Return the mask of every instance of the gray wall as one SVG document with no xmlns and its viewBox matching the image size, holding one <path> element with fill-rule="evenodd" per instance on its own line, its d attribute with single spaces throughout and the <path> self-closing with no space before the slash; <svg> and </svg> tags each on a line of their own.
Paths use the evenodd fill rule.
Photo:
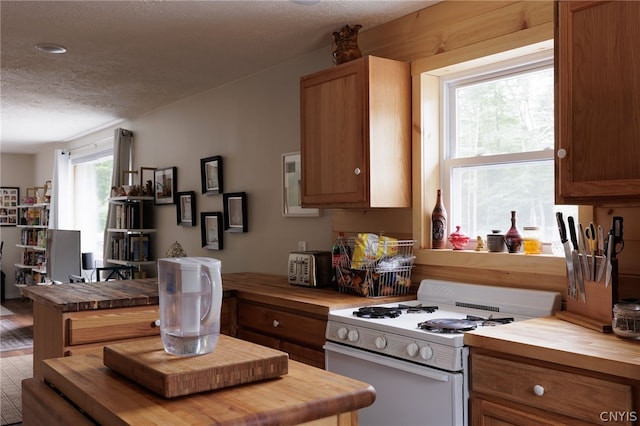
<svg viewBox="0 0 640 426">
<path fill-rule="evenodd" d="M 178 191 L 196 191 L 197 227 L 177 226 L 175 205 L 154 206 L 157 233 L 153 236 L 156 253 L 162 256 L 174 241 L 179 241 L 189 256 L 205 256 L 221 259 L 223 273 L 248 271 L 285 275 L 288 252 L 298 249 L 298 241 L 306 241 L 308 249 L 331 249 L 331 210 L 322 210 L 320 217 L 302 218 L 282 216 L 281 154 L 300 150 L 299 81 L 301 76 L 331 66 L 330 47 L 321 50 L 228 84 L 170 104 L 114 126 L 134 131 L 134 167 L 177 167 Z M 219 154 L 223 157 L 225 192 L 247 192 L 249 233 L 225 233 L 223 251 L 212 251 L 201 248 L 200 211 L 223 211 L 222 195 L 205 196 L 200 193 L 200 159 Z M 53 149 L 48 149 L 35 156 L 34 163 L 40 168 L 25 175 L 24 179 L 29 180 L 36 176 L 43 181 L 42 173 L 51 176 Z M 98 143 L 113 134 L 113 129 L 109 128 L 70 142 L 69 147 Z M 14 244 L 17 238 L 6 238 L 5 246 Z"/>
</svg>

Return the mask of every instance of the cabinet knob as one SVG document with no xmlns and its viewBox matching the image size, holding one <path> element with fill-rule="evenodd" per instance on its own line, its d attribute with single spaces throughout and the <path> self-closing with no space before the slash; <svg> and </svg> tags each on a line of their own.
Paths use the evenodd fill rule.
<svg viewBox="0 0 640 426">
<path fill-rule="evenodd" d="M 359 168 L 355 168 L 354 170 L 354 174 L 357 176 L 361 174 L 361 169 Z"/>
<path fill-rule="evenodd" d="M 275 328 L 279 327 L 279 323 L 280 324 L 278 320 L 273 320 L 273 323 L 272 324 L 274 328 Z"/>
<path fill-rule="evenodd" d="M 559 149 L 557 152 L 557 157 L 561 159 L 565 158 L 567 154 L 567 151 L 564 149 Z"/>
<path fill-rule="evenodd" d="M 539 396 L 543 396 L 545 391 L 544 387 L 540 385 L 534 385 L 533 390 L 535 395 Z"/>
</svg>

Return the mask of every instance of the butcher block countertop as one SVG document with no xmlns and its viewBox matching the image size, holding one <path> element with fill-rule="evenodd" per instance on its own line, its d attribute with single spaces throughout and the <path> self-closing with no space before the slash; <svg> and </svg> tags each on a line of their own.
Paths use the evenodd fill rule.
<svg viewBox="0 0 640 426">
<path fill-rule="evenodd" d="M 376 304 L 390 303 L 398 301 L 415 300 L 416 293 L 402 296 L 396 296 L 369 298 L 360 297 L 341 293 L 331 288 L 312 288 L 290 285 L 285 276 L 254 273 L 232 273 L 223 275 L 223 289 L 232 290 L 238 298 L 266 304 L 273 304 L 281 307 L 302 310 L 307 313 L 313 313 L 326 316 L 330 310 Z"/>
<path fill-rule="evenodd" d="M 544 317 L 493 327 L 484 327 L 465 333 L 464 343 L 471 346 L 563 365 L 632 379 L 640 381 L 640 341 L 636 341 L 619 338 L 615 334 L 598 332 L 554 317 Z"/>
<path fill-rule="evenodd" d="M 46 360 L 44 370 L 45 381 L 53 385 L 80 408 L 100 424 L 164 425 L 209 424 L 230 424 L 291 425 L 351 412 L 371 405 L 375 399 L 375 390 L 368 384 L 290 360 L 288 374 L 279 378 L 176 398 L 162 398 L 127 380 L 104 366 L 101 354 L 95 352 L 90 354 Z"/>
<path fill-rule="evenodd" d="M 245 300 L 271 304 L 326 316 L 329 310 L 415 299 L 415 294 L 403 296 L 394 296 L 379 298 L 365 298 L 341 293 L 333 289 L 309 288 L 290 285 L 285 276 L 255 273 L 231 273 L 222 275 L 225 297 L 235 295 Z M 159 304 L 157 278 L 148 278 L 130 280 L 65 284 L 42 286 L 38 285 L 23 287 L 22 294 L 34 301 L 53 306 L 63 312 L 71 312 Z"/>
<path fill-rule="evenodd" d="M 159 304 L 157 278 L 142 279 L 115 281 L 80 283 L 69 283 L 54 285 L 37 285 L 22 287 L 22 295 L 37 302 L 52 306 L 64 312 L 72 312 L 99 309 L 105 309 Z"/>
</svg>

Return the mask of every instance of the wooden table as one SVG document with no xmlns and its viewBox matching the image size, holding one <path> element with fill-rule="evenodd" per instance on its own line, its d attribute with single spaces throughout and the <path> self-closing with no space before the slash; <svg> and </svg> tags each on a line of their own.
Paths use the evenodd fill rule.
<svg viewBox="0 0 640 426">
<path fill-rule="evenodd" d="M 357 410 L 371 405 L 375 399 L 375 390 L 368 384 L 290 360 L 288 373 L 280 378 L 177 398 L 165 399 L 126 379 L 104 366 L 101 353 L 97 351 L 90 354 L 46 360 L 42 364 L 45 381 L 53 386 L 78 408 L 75 408 L 38 378 L 23 381 L 23 421 L 25 425 L 72 424 L 76 425 L 91 424 L 87 416 L 101 424 L 118 425 L 232 425 L 290 425 L 306 423 L 317 425 L 336 425 L 347 426 L 357 424 Z M 81 415 L 79 409 L 86 413 L 86 417 Z"/>
</svg>

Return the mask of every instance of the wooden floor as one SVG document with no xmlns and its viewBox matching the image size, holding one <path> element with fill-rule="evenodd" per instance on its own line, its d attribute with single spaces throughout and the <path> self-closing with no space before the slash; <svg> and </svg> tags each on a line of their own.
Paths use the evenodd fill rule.
<svg viewBox="0 0 640 426">
<path fill-rule="evenodd" d="M 33 326 L 33 319 L 32 300 L 25 298 L 19 298 L 15 299 L 7 299 L 1 304 L 6 308 L 12 311 L 15 315 L 1 316 L 2 321 L 10 321 L 20 327 L 24 327 Z M 1 352 L 0 357 L 6 357 L 29 354 L 33 353 L 33 348 L 7 352 Z"/>
</svg>

